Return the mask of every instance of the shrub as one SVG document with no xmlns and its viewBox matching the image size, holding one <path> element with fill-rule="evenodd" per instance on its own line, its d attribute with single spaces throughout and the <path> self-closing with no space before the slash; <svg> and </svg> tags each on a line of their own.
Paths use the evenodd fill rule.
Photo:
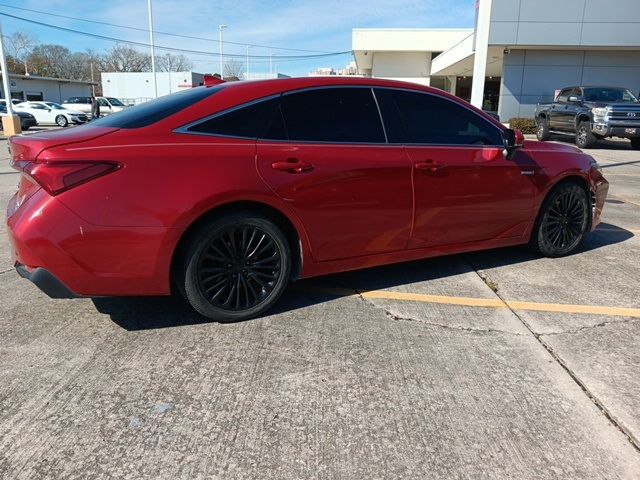
<svg viewBox="0 0 640 480">
<path fill-rule="evenodd" d="M 525 134 L 536 134 L 536 127 L 535 120 L 531 118 L 511 118 L 509 121 L 509 127 L 513 129 L 517 129 L 521 131 Z"/>
</svg>

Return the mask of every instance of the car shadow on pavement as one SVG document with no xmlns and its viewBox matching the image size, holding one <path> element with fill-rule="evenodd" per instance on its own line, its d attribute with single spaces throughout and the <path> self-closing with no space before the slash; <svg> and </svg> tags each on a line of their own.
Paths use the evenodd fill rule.
<svg viewBox="0 0 640 480">
<path fill-rule="evenodd" d="M 541 258 L 525 246 L 518 246 L 428 259 L 325 276 L 292 283 L 277 303 L 266 315 L 275 315 L 325 303 L 341 296 L 354 295 L 359 291 L 377 290 L 465 274 L 477 270 L 534 261 Z M 96 298 L 92 299 L 97 311 L 109 315 L 112 321 L 127 331 L 158 329 L 202 324 L 212 321 L 195 312 L 181 296 L 175 295 L 168 297 L 132 297 Z M 610 224 L 602 223 L 597 230 L 588 236 L 573 256 L 625 241 L 634 236 L 632 232 Z"/>
</svg>

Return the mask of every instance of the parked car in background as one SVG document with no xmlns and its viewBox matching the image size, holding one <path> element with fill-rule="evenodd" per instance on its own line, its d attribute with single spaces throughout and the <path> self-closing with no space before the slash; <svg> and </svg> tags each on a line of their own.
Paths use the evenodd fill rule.
<svg viewBox="0 0 640 480">
<path fill-rule="evenodd" d="M 121 111 L 127 107 L 119 99 L 112 97 L 104 97 L 100 96 L 95 98 L 100 106 L 100 115 L 103 116 Z M 62 104 L 64 107 L 80 111 L 85 113 L 91 116 L 91 97 L 72 97 L 65 100 Z"/>
<path fill-rule="evenodd" d="M 12 105 L 16 105 L 23 102 L 23 100 L 15 99 L 11 99 Z M 6 100 L 4 99 L 0 99 L 0 105 L 5 106 L 6 106 Z"/>
<path fill-rule="evenodd" d="M 59 104 L 54 102 L 37 101 L 25 102 L 15 106 L 15 110 L 30 113 L 35 117 L 39 125 L 57 125 L 61 127 L 65 127 L 71 124 L 75 125 L 84 123 L 88 121 L 89 117 L 83 112 L 68 109 Z"/>
<path fill-rule="evenodd" d="M 548 140 L 553 133 L 575 135 L 575 144 L 581 148 L 589 148 L 595 145 L 598 139 L 609 137 L 629 138 L 633 149 L 640 150 L 640 101 L 629 89 L 617 87 L 598 86 L 564 87 L 552 104 L 537 104 L 535 111 L 535 117 L 538 141 Z"/>
<path fill-rule="evenodd" d="M 21 130 L 27 130 L 32 127 L 37 125 L 37 121 L 35 117 L 31 114 L 23 111 L 14 110 L 14 114 L 18 115 L 20 119 L 21 125 Z M 7 115 L 7 110 L 5 105 L 0 104 L 0 115 Z M 0 129 L 2 129 L 2 125 L 0 121 Z"/>
<path fill-rule="evenodd" d="M 421 85 L 373 78 L 311 77 L 202 86 L 171 94 L 73 129 L 11 138 L 12 167 L 22 173 L 18 192 L 8 204 L 7 219 L 16 270 L 53 297 L 166 295 L 179 291 L 203 316 L 222 321 L 243 320 L 266 312 L 280 296 L 291 280 L 435 256 L 528 243 L 544 256 L 555 257 L 571 254 L 598 224 L 609 186 L 594 159 L 573 146 L 524 140 L 524 136 L 451 94 Z"/>
</svg>

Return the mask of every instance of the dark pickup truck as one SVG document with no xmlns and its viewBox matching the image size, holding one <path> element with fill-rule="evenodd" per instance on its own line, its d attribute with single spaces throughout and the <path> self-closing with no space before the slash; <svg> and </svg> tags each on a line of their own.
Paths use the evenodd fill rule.
<svg viewBox="0 0 640 480">
<path fill-rule="evenodd" d="M 632 148 L 636 150 L 640 150 L 640 103 L 636 96 L 628 89 L 617 87 L 593 86 L 563 88 L 553 104 L 537 104 L 535 112 L 535 118 L 537 130 L 537 138 L 541 141 L 548 140 L 552 133 L 575 135 L 577 146 L 581 148 L 590 148 L 600 139 L 607 137 L 620 137 L 630 139 Z"/>
</svg>

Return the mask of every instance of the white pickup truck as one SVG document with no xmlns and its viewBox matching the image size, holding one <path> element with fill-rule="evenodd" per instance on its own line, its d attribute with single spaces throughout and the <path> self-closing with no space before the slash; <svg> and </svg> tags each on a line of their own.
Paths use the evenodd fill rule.
<svg viewBox="0 0 640 480">
<path fill-rule="evenodd" d="M 100 96 L 95 98 L 100 106 L 100 115 L 102 116 L 118 112 L 126 108 L 126 107 L 119 99 L 112 97 L 102 97 Z M 81 111 L 91 116 L 91 97 L 71 97 L 62 102 L 62 103 L 65 108 Z"/>
</svg>

